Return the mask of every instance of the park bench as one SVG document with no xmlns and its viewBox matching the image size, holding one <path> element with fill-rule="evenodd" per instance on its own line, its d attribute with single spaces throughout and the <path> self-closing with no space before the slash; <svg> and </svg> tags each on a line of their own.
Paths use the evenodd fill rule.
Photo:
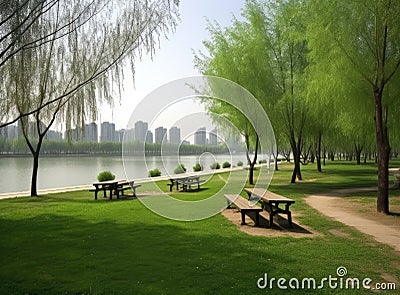
<svg viewBox="0 0 400 295">
<path fill-rule="evenodd" d="M 134 181 L 119 181 L 116 188 L 115 192 L 117 196 L 118 199 L 120 195 L 120 194 L 124 195 L 124 191 L 132 189 L 132 196 L 135 197 L 136 195 L 136 188 L 140 187 L 142 185 L 138 184 L 134 185 Z"/>
<path fill-rule="evenodd" d="M 288 222 L 290 227 L 292 227 L 292 217 L 290 207 L 295 201 L 293 200 L 269 191 L 259 188 L 246 188 L 245 190 L 248 195 L 250 201 L 256 197 L 262 205 L 262 208 L 269 212 L 269 227 L 271 228 L 273 224 L 273 219 L 274 215 L 279 214 L 286 214 L 288 218 Z M 282 204 L 286 207 L 284 208 L 278 207 Z"/>
<path fill-rule="evenodd" d="M 173 188 L 176 184 L 176 188 L 177 190 L 179 189 L 179 185 L 182 185 L 182 190 L 184 191 L 188 191 L 186 190 L 191 189 L 191 186 L 196 185 L 197 185 L 197 189 L 200 189 L 200 184 L 206 181 L 204 180 L 200 180 L 200 176 L 189 176 L 187 177 L 171 178 L 170 181 L 170 183 L 166 184 L 170 187 L 170 191 L 171 193 Z"/>
<path fill-rule="evenodd" d="M 95 196 L 95 200 L 97 200 L 98 192 L 103 191 L 104 197 L 105 199 L 107 196 L 107 191 L 109 191 L 110 199 L 111 201 L 114 193 L 116 195 L 119 200 L 119 198 L 120 194 L 124 194 L 124 191 L 127 190 L 132 189 L 133 193 L 133 196 L 136 196 L 136 188 L 140 187 L 142 185 L 134 185 L 134 181 L 118 180 L 112 180 L 110 181 L 94 182 L 93 185 L 95 188 L 89 190 L 90 192 L 94 192 Z"/>
<path fill-rule="evenodd" d="M 242 225 L 246 224 L 245 221 L 245 215 L 251 212 L 255 212 L 255 226 L 259 226 L 259 213 L 263 211 L 263 209 L 255 204 L 251 204 L 248 200 L 239 195 L 233 194 L 225 194 L 224 197 L 226 198 L 228 206 L 226 207 L 230 208 L 230 205 L 233 204 L 235 205 L 237 209 L 241 212 L 242 224 Z"/>
</svg>

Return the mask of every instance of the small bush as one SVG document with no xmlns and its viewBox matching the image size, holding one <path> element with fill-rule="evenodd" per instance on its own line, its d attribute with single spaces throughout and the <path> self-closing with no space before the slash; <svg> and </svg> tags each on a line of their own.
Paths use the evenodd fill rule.
<svg viewBox="0 0 400 295">
<path fill-rule="evenodd" d="M 149 171 L 148 176 L 150 177 L 154 177 L 161 176 L 161 171 L 157 168 L 154 169 Z"/>
<path fill-rule="evenodd" d="M 115 175 L 114 175 L 109 171 L 103 171 L 98 174 L 97 178 L 99 182 L 113 180 L 115 179 Z"/>
<path fill-rule="evenodd" d="M 199 164 L 201 163 L 196 163 L 194 167 L 193 165 L 193 170 L 194 172 L 198 172 L 203 170 L 203 166 L 201 165 Z"/>
<path fill-rule="evenodd" d="M 217 162 L 213 163 L 210 167 L 212 169 L 220 169 L 220 164 Z"/>
<path fill-rule="evenodd" d="M 267 163 L 267 160 L 265 159 L 263 160 L 259 160 L 259 164 Z"/>
<path fill-rule="evenodd" d="M 242 161 L 238 161 L 237 164 L 237 166 L 243 166 L 243 162 Z"/>
<path fill-rule="evenodd" d="M 174 169 L 174 173 L 177 174 L 185 173 L 187 169 L 185 168 L 184 164 L 180 164 Z"/>
<path fill-rule="evenodd" d="M 230 168 L 231 166 L 231 164 L 227 161 L 223 163 L 222 166 L 224 168 Z"/>
</svg>

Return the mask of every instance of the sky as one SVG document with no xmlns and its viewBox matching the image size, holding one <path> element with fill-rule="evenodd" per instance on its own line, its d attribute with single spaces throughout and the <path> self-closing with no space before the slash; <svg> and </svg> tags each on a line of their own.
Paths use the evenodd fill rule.
<svg viewBox="0 0 400 295">
<path fill-rule="evenodd" d="M 128 123 L 130 117 L 135 108 L 146 95 L 164 84 L 177 79 L 201 74 L 194 68 L 193 61 L 193 49 L 196 53 L 200 50 L 206 53 L 202 44 L 203 40 L 209 40 L 210 36 L 206 29 L 207 27 L 207 18 L 211 21 L 216 21 L 223 27 L 229 26 L 234 15 L 236 18 L 241 19 L 241 10 L 244 6 L 245 0 L 181 0 L 179 11 L 180 15 L 180 20 L 175 32 L 168 35 L 168 39 L 162 39 L 152 60 L 147 56 L 143 56 L 141 61 L 136 62 L 135 85 L 133 85 L 131 77 L 127 77 L 124 86 L 124 92 L 120 102 L 116 101 L 112 111 L 109 106 L 103 105 L 100 110 L 99 121 L 108 121 L 116 123 L 116 129 L 125 129 Z M 186 105 L 179 106 L 179 113 L 185 114 L 205 111 L 199 104 Z M 164 115 L 157 121 L 153 127 L 173 125 L 173 122 L 167 122 L 171 116 Z"/>
</svg>

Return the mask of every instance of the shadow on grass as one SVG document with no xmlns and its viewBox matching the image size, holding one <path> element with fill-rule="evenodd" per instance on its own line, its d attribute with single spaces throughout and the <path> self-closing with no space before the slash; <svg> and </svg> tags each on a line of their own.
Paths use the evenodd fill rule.
<svg viewBox="0 0 400 295">
<path fill-rule="evenodd" d="M 294 222 L 292 223 L 293 227 L 289 227 L 288 220 L 285 218 L 279 215 L 275 215 L 274 218 L 274 222 L 272 228 L 274 230 L 281 230 L 279 231 L 285 230 L 289 232 L 299 233 L 306 234 L 314 234 L 305 228 L 299 225 Z M 259 216 L 259 227 L 264 228 L 270 228 L 269 225 L 269 213 L 264 211 Z M 252 220 L 255 224 L 256 217 L 256 213 L 254 212 L 248 212 L 247 216 L 252 219 Z"/>
<path fill-rule="evenodd" d="M 157 217 L 146 211 L 150 215 L 147 221 L 139 221 L 134 209 L 128 215 L 126 211 L 112 217 L 106 210 L 88 219 L 51 214 L 46 214 L 20 219 L 0 219 L 0 230 L 2 241 L 0 247 L 2 266 L 0 270 L 0 294 L 31 293 L 35 294 L 46 293 L 58 294 L 65 293 L 85 294 L 146 293 L 158 294 L 165 293 L 192 293 L 194 289 L 201 293 L 218 293 L 223 279 L 223 288 L 233 288 L 242 292 L 257 291 L 254 277 L 265 273 L 265 266 L 259 263 L 259 256 L 279 258 L 280 263 L 287 264 L 294 263 L 293 259 L 284 250 L 280 250 L 276 241 L 262 241 L 272 246 L 257 250 L 257 255 L 250 250 L 255 241 L 250 237 L 243 238 L 239 233 L 221 234 L 219 228 L 215 229 L 215 222 L 208 221 L 188 223 L 179 223 Z M 277 271 L 277 266 L 268 265 L 268 271 Z M 209 224 L 208 231 L 203 225 Z M 138 215 L 146 219 L 144 214 Z"/>
</svg>

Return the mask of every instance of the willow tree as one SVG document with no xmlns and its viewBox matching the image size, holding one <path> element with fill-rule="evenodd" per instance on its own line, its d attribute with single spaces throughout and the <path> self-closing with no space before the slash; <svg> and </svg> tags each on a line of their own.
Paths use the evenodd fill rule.
<svg viewBox="0 0 400 295">
<path fill-rule="evenodd" d="M 348 85 L 356 85 L 365 93 L 361 98 L 366 103 L 371 103 L 373 107 L 370 112 L 370 119 L 375 121 L 375 134 L 378 158 L 378 184 L 377 211 L 389 214 L 388 179 L 388 172 L 390 148 L 389 138 L 389 123 L 392 116 L 398 116 L 395 105 L 399 103 L 398 96 L 393 95 L 398 87 L 400 59 L 400 24 L 397 19 L 400 12 L 400 2 L 391 0 L 357 0 L 353 1 L 335 0 L 331 1 L 311 0 L 309 8 L 309 23 L 307 35 L 309 44 L 313 51 L 313 58 L 314 62 L 325 69 L 325 76 L 329 75 L 333 85 L 339 86 L 331 91 L 341 92 L 341 98 L 359 100 L 360 98 L 349 95 Z M 343 76 L 348 71 L 354 73 L 348 81 L 343 81 Z M 354 112 L 356 115 L 359 110 L 355 108 Z M 341 85 L 335 81 L 342 81 Z M 342 99 L 341 103 L 345 103 Z"/>
<path fill-rule="evenodd" d="M 96 119 L 98 102 L 104 101 L 113 106 L 114 97 L 121 97 L 124 78 L 127 72 L 133 77 L 135 60 L 145 54 L 154 54 L 160 35 L 165 34 L 175 27 L 177 15 L 177 5 L 167 0 L 151 1 L 142 0 L 128 1 L 63 1 L 27 1 L 24 6 L 18 1 L 7 1 L 8 9 L 1 12 L 2 20 L 0 24 L 9 24 L 11 33 L 7 37 L 10 56 L 0 67 L 1 83 L 0 96 L 4 97 L 2 104 L 3 109 L 10 123 L 18 118 L 18 123 L 34 159 L 31 187 L 31 196 L 37 196 L 36 185 L 40 151 L 43 139 L 49 129 L 56 120 L 65 123 L 67 130 L 74 126 L 83 126 L 86 118 Z M 27 24 L 38 5 L 42 10 L 31 23 Z"/>
<path fill-rule="evenodd" d="M 272 3 L 268 1 L 258 1 L 254 0 L 248 2 L 245 12 L 250 22 L 256 33 L 257 38 L 263 40 L 264 48 L 263 54 L 267 55 L 269 60 L 269 65 L 274 76 L 274 87 L 280 91 L 276 92 L 277 103 L 276 112 L 280 114 L 279 122 L 287 139 L 290 144 L 293 155 L 294 165 L 291 182 L 295 183 L 296 179 L 301 180 L 302 178 L 300 164 L 301 150 L 303 143 L 305 132 L 307 131 L 308 109 L 304 98 L 306 81 L 304 78 L 306 69 L 308 65 L 307 54 L 308 51 L 305 39 L 305 22 L 306 18 L 305 7 L 301 1 L 294 0 L 288 1 L 279 1 Z"/>
<path fill-rule="evenodd" d="M 42 47 L 50 48 L 48 43 L 52 43 L 59 60 L 63 58 L 64 66 L 60 68 L 60 77 L 74 68 L 71 56 L 75 56 L 75 68 L 80 69 L 80 74 L 73 79 L 64 79 L 66 82 L 62 90 L 54 94 L 38 107 L 33 105 L 21 114 L 15 107 L 14 99 L 5 87 L 9 79 L 2 79 L 0 93 L 2 97 L 0 104 L 0 127 L 17 122 L 21 117 L 28 116 L 49 105 L 57 105 L 58 101 L 73 95 L 83 87 L 101 78 L 110 85 L 123 79 L 123 63 L 130 62 L 133 73 L 135 58 L 140 57 L 144 54 L 149 54 L 153 55 L 160 36 L 168 33 L 175 27 L 177 19 L 179 0 L 156 0 L 152 1 L 138 0 L 133 1 L 97 0 L 70 1 L 60 0 L 12 0 L 3 2 L 0 12 L 0 74 L 4 77 L 8 76 L 11 60 L 19 58 L 23 55 L 35 54 Z M 109 93 L 109 89 L 104 89 Z"/>
<path fill-rule="evenodd" d="M 200 70 L 202 74 L 222 77 L 228 79 L 237 83 L 252 93 L 260 103 L 268 115 L 272 116 L 272 108 L 273 104 L 274 90 L 272 81 L 273 77 L 268 62 L 268 56 L 261 54 L 263 51 L 263 45 L 262 40 L 258 39 L 254 33 L 253 28 L 247 23 L 241 22 L 234 18 L 230 27 L 226 28 L 222 28 L 216 23 L 209 23 L 208 28 L 210 35 L 210 40 L 203 42 L 207 50 L 207 54 L 201 52 L 195 55 L 195 66 Z M 212 113 L 218 114 L 216 118 L 222 116 L 233 124 L 239 131 L 245 139 L 247 154 L 247 159 L 249 166 L 249 183 L 253 185 L 253 173 L 255 165 L 257 161 L 258 152 L 263 148 L 259 146 L 259 138 L 249 120 L 237 109 L 221 101 L 215 100 L 207 105 L 208 110 Z M 249 154 L 250 150 L 254 151 L 254 155 L 251 159 Z M 247 113 L 251 113 L 250 109 Z"/>
</svg>

